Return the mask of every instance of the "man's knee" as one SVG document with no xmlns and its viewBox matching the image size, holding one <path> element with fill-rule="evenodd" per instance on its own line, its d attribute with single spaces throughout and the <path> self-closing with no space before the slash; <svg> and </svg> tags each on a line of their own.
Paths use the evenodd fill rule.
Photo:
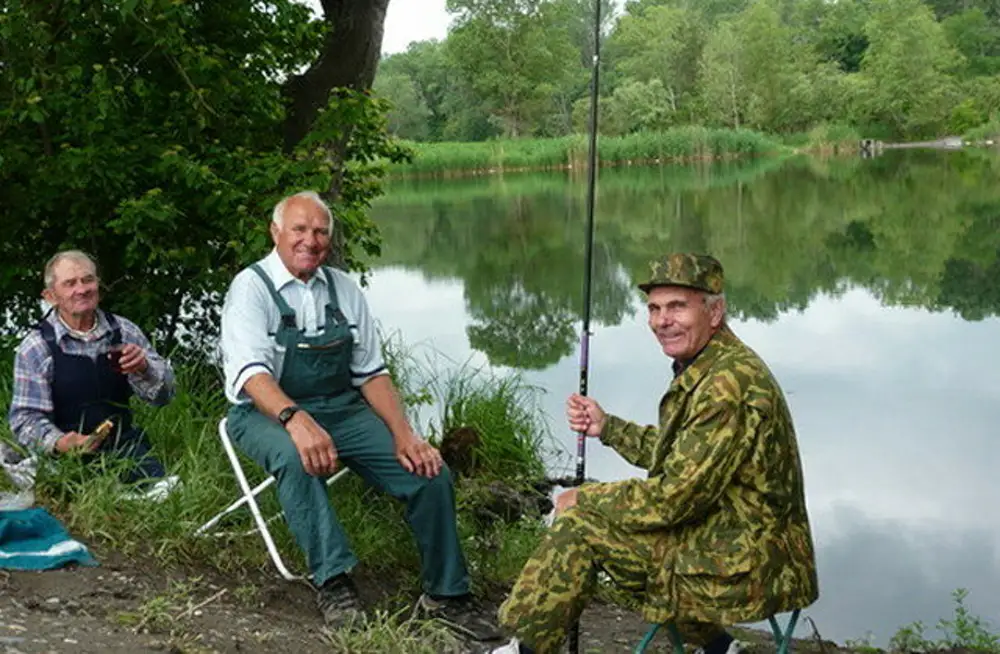
<svg viewBox="0 0 1000 654">
<path fill-rule="evenodd" d="M 293 447 L 281 447 L 272 452 L 269 458 L 272 470 L 276 477 L 281 476 L 288 476 L 295 477 L 307 475 L 300 456 L 297 450 Z"/>
<path fill-rule="evenodd" d="M 429 479 L 425 488 L 424 492 L 430 492 L 433 494 L 443 494 L 450 495 L 453 491 L 453 478 L 450 470 L 446 464 L 442 464 L 442 467 L 437 475 Z"/>
<path fill-rule="evenodd" d="M 295 478 L 307 475 L 298 451 L 290 439 L 275 439 L 268 444 L 268 449 L 264 458 L 264 467 L 278 479 L 288 477 Z"/>
</svg>

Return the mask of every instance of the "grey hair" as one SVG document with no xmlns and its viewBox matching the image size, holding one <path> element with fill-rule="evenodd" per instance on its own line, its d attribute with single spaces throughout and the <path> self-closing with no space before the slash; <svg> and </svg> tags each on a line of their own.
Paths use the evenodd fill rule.
<svg viewBox="0 0 1000 654">
<path fill-rule="evenodd" d="M 49 259 L 44 268 L 44 279 L 45 287 L 51 289 L 55 281 L 54 267 L 64 260 L 68 260 L 89 265 L 92 269 L 96 277 L 97 274 L 97 266 L 95 260 L 89 255 L 81 250 L 73 250 L 60 251 Z"/>
<path fill-rule="evenodd" d="M 706 307 L 710 309 L 714 307 L 717 304 L 722 303 L 722 310 L 723 316 L 725 316 L 727 307 L 726 304 L 726 298 L 724 293 L 712 294 L 705 293 L 704 296 L 704 302 Z"/>
<path fill-rule="evenodd" d="M 285 198 L 278 203 L 275 207 L 272 214 L 272 223 L 281 228 L 283 225 L 284 212 L 289 202 L 295 199 L 308 199 L 313 201 L 324 213 L 328 220 L 328 226 L 332 231 L 333 225 L 333 220 L 332 213 L 327 205 L 317 192 L 311 191 L 301 191 Z"/>
</svg>

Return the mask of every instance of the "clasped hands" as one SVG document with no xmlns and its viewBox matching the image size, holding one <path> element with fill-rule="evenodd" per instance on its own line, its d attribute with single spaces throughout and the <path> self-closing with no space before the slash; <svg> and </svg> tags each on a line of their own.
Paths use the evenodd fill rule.
<svg viewBox="0 0 1000 654">
<path fill-rule="evenodd" d="M 338 453 L 329 433 L 304 410 L 300 410 L 286 423 L 286 428 L 300 456 L 304 468 L 307 473 L 314 476 L 328 476 L 334 474 L 338 467 Z M 438 450 L 413 433 L 402 436 L 394 436 L 396 458 L 408 472 L 427 478 L 432 478 L 438 475 L 443 465 L 443 460 Z"/>
</svg>

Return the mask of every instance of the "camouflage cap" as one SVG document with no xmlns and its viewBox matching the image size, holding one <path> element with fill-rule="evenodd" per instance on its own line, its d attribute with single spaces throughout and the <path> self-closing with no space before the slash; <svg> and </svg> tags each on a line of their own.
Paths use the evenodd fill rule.
<svg viewBox="0 0 1000 654">
<path fill-rule="evenodd" d="M 639 288 L 647 293 L 653 288 L 659 286 L 680 286 L 696 289 L 712 294 L 717 294 L 723 291 L 724 274 L 720 262 L 711 256 L 691 253 L 675 253 L 651 262 L 649 281 L 639 284 Z"/>
</svg>

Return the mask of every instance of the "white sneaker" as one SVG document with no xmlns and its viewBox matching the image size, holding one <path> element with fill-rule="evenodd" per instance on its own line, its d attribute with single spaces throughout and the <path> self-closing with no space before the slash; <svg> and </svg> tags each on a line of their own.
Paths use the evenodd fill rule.
<svg viewBox="0 0 1000 654">
<path fill-rule="evenodd" d="M 747 644 L 734 639 L 727 648 L 726 654 L 747 654 L 749 651 Z M 698 648 L 695 652 L 695 654 L 704 654 L 704 648 Z"/>
<path fill-rule="evenodd" d="M 518 638 L 513 638 L 507 643 L 495 649 L 491 650 L 490 654 L 519 654 L 520 650 Z"/>
<path fill-rule="evenodd" d="M 156 503 L 161 503 L 175 490 L 182 486 L 182 482 L 179 476 L 172 475 L 162 478 L 154 483 L 145 490 L 136 490 L 125 493 L 121 496 L 126 500 L 139 501 L 148 501 Z"/>
</svg>

